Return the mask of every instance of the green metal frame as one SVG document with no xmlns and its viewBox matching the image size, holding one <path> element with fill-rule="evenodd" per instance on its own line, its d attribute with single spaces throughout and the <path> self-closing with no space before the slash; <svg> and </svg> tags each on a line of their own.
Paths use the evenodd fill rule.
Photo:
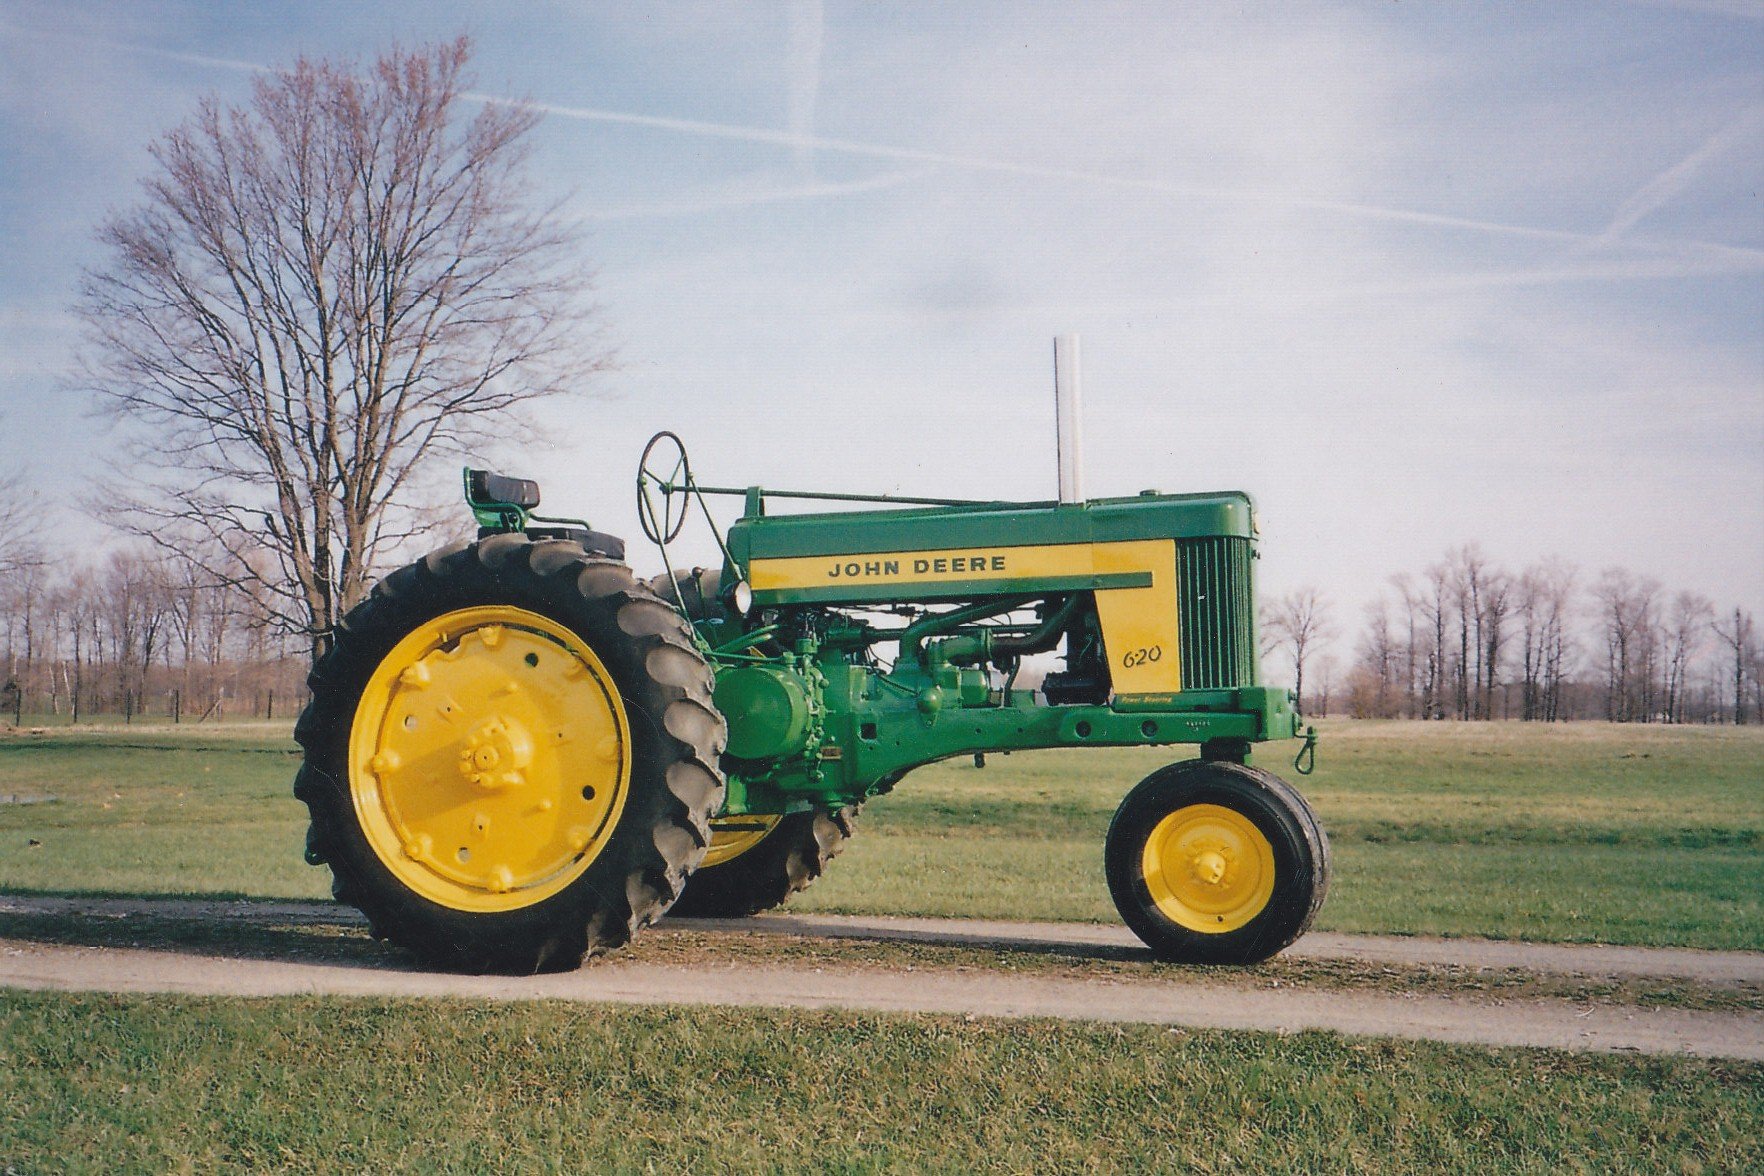
<svg viewBox="0 0 1764 1176">
<path fill-rule="evenodd" d="M 755 590 L 753 610 L 741 617 L 722 606 L 692 618 L 703 652 L 719 675 L 718 704 L 731 721 L 761 724 L 756 738 L 742 745 L 781 747 L 769 758 L 726 761 L 726 815 L 765 814 L 856 803 L 889 789 L 912 768 L 972 753 L 1064 747 L 1199 744 L 1205 757 L 1247 762 L 1254 743 L 1306 735 L 1291 692 L 1259 683 L 1254 611 L 1254 505 L 1246 493 L 1142 495 L 1076 504 L 993 502 L 771 491 L 660 483 L 661 492 L 743 496 L 746 510 L 726 535 L 723 590 L 745 580 L 755 560 L 981 548 L 1039 548 L 1154 540 L 1174 542 L 1184 689 L 1166 694 L 1114 695 L 1107 703 L 1049 704 L 1033 692 L 993 686 L 985 670 L 996 641 L 1036 627 L 1009 623 L 1010 614 L 1040 603 L 1042 631 L 1061 622 L 1095 591 L 1149 586 L 1151 572 L 867 584 L 860 582 Z M 768 516 L 768 497 L 880 504 L 879 509 Z M 518 530 L 541 517 L 513 504 L 470 501 L 482 527 Z M 879 628 L 864 616 L 894 605 L 918 609 L 918 619 L 902 628 Z M 875 649 L 891 644 L 899 650 L 893 666 L 882 666 Z"/>
<path fill-rule="evenodd" d="M 821 742 L 801 757 L 768 765 L 730 768 L 726 814 L 786 812 L 818 805 L 838 807 L 884 792 L 912 768 L 972 753 L 1071 747 L 1200 744 L 1211 757 L 1248 762 L 1251 744 L 1302 735 L 1301 723 L 1289 691 L 1253 686 L 1234 690 L 1181 692 L 1168 708 L 1101 705 L 1050 705 L 1035 701 L 1032 691 L 1013 691 L 1007 704 L 993 691 L 987 705 L 923 708 L 921 691 L 903 694 L 904 680 L 892 674 L 886 680 L 864 667 L 846 664 L 818 667 L 824 711 Z"/>
<path fill-rule="evenodd" d="M 1236 543 L 1243 567 L 1210 583 L 1180 584 L 1198 625 L 1209 613 L 1231 608 L 1234 639 L 1246 647 L 1224 682 L 1162 695 L 1117 697 L 1107 704 L 1049 705 L 1029 691 L 993 689 L 982 671 L 965 665 L 991 642 L 983 617 L 1005 598 L 1027 601 L 1098 589 L 1145 586 L 1150 574 L 955 581 L 910 585 L 862 583 L 754 591 L 758 610 L 825 610 L 844 619 L 826 634 L 772 660 L 781 671 L 802 677 L 819 700 L 815 737 L 800 755 L 768 763 L 729 765 L 729 814 L 784 812 L 810 806 L 852 804 L 888 789 L 913 767 L 972 753 L 1064 747 L 1199 744 L 1208 757 L 1248 761 L 1252 744 L 1303 734 L 1293 694 L 1261 685 L 1254 650 L 1253 501 L 1243 493 L 1165 495 L 1152 493 L 1076 504 L 928 501 L 930 509 L 901 509 L 901 500 L 888 500 L 888 509 L 771 516 L 765 499 L 784 496 L 755 487 L 714 492 L 744 494 L 747 510 L 728 533 L 724 583 L 745 576 L 753 560 L 943 549 L 1049 546 L 1158 539 L 1197 546 Z M 947 635 L 921 643 L 907 630 L 882 632 L 850 616 L 868 605 L 977 602 L 932 616 L 982 615 L 943 627 Z M 875 645 L 898 642 L 900 657 L 887 671 L 870 663 Z M 1185 664 L 1207 665 L 1198 641 L 1185 648 Z M 727 621 L 700 626 L 726 645 Z M 874 501 L 861 495 L 829 495 L 835 501 Z"/>
</svg>

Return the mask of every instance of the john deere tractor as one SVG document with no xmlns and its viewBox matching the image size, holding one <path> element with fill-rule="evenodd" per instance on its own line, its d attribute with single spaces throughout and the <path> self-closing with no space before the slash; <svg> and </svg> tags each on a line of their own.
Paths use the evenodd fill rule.
<svg viewBox="0 0 1764 1176">
<path fill-rule="evenodd" d="M 1161 767 L 1125 794 L 1102 846 L 1106 880 L 1123 919 L 1161 959 L 1219 964 L 1260 961 L 1305 931 L 1327 891 L 1329 849 L 1314 814 L 1293 787 L 1249 762 L 1255 744 L 1304 735 L 1291 693 L 1259 682 L 1253 582 L 1256 526 L 1251 499 L 1238 492 L 1039 502 L 888 498 L 699 486 L 674 435 L 657 435 L 638 471 L 640 524 L 662 550 L 665 573 L 645 582 L 624 563 L 623 543 L 578 521 L 541 517 L 534 483 L 468 470 L 465 485 L 480 537 L 392 573 L 343 623 L 311 679 L 312 699 L 296 730 L 306 756 L 295 789 L 311 810 L 307 859 L 331 867 L 336 897 L 363 910 L 374 929 L 436 967 L 519 973 L 577 967 L 584 955 L 618 947 L 661 914 L 741 916 L 775 906 L 818 876 L 851 833 L 858 809 L 928 762 L 1017 749 L 1197 745 L 1199 755 Z M 739 496 L 745 509 L 719 538 L 719 568 L 676 568 L 669 550 L 691 507 L 719 494 Z M 1017 684 L 1027 661 L 1047 671 L 1035 688 Z M 805 498 L 834 508 L 788 513 Z"/>
</svg>

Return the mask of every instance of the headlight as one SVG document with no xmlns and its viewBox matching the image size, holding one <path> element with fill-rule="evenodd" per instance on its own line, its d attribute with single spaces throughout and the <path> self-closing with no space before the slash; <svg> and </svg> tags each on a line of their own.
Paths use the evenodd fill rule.
<svg viewBox="0 0 1764 1176">
<path fill-rule="evenodd" d="M 745 615 L 750 612 L 753 606 L 753 594 L 750 584 L 744 580 L 738 580 L 731 593 L 731 601 L 737 613 L 741 615 Z"/>
</svg>

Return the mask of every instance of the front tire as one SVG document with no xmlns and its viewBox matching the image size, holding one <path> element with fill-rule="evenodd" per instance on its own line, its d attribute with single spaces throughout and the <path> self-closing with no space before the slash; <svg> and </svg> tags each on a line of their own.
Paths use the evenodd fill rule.
<svg viewBox="0 0 1764 1176">
<path fill-rule="evenodd" d="M 294 789 L 310 810 L 308 858 L 330 864 L 335 897 L 364 911 L 374 932 L 408 949 L 426 964 L 451 970 L 528 973 L 576 968 L 585 955 L 619 947 L 672 904 L 710 841 L 708 817 L 721 802 L 724 723 L 711 704 L 712 677 L 683 620 L 616 561 L 591 556 L 573 542 L 506 534 L 433 555 L 388 577 L 344 621 L 311 676 L 312 700 L 295 728 L 306 757 Z"/>
<path fill-rule="evenodd" d="M 744 917 L 776 907 L 817 879 L 853 834 L 857 806 L 847 806 L 834 810 L 821 809 L 778 816 L 732 816 L 713 820 L 711 848 L 670 914 L 677 917 Z"/>
<path fill-rule="evenodd" d="M 1110 825 L 1104 863 L 1110 891 L 1123 920 L 1163 961 L 1202 964 L 1251 964 L 1267 959 L 1293 942 L 1309 927 L 1327 892 L 1330 865 L 1327 840 L 1311 808 L 1295 790 L 1272 774 L 1242 764 L 1195 760 L 1170 765 L 1145 778 L 1123 801 Z"/>
</svg>

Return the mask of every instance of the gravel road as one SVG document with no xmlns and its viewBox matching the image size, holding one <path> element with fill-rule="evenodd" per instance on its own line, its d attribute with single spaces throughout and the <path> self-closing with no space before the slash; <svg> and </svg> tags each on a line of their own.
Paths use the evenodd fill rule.
<svg viewBox="0 0 1764 1176">
<path fill-rule="evenodd" d="M 521 978 L 447 975 L 394 966 L 228 958 L 166 950 L 70 946 L 0 939 L 0 987 L 34 989 L 260 996 L 306 994 L 571 1000 L 592 1002 L 860 1009 L 996 1017 L 1038 1017 L 1274 1031 L 1333 1030 L 1343 1033 L 1459 1042 L 1764 1060 L 1764 1015 L 1534 999 L 1249 988 L 1188 979 L 1077 978 L 1001 972 L 780 967 L 747 964 L 665 965 L 615 957 L 568 974 Z M 1294 955 L 1375 963 L 1440 964 L 1599 976 L 1643 976 L 1746 983 L 1764 982 L 1764 954 L 1315 934 L 1290 949 Z M 1144 953 L 1123 929 L 1090 925 L 774 914 L 748 920 L 694 921 L 684 926 L 733 934 L 782 934 L 1040 950 L 1107 958 L 1142 958 Z M 68 899 L 0 895 L 0 913 L 98 918 L 195 918 L 262 923 L 356 921 L 354 913 L 327 904 Z"/>
</svg>

